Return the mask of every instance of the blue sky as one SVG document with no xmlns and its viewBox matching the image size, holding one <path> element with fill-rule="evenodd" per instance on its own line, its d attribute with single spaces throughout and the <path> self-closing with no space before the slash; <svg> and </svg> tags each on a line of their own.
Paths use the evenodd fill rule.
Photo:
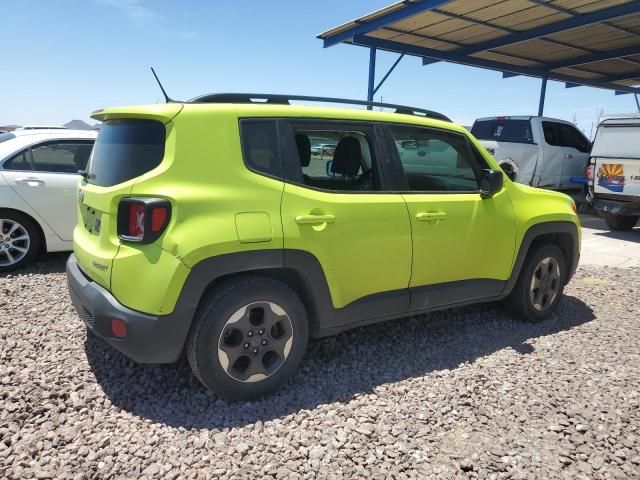
<svg viewBox="0 0 640 480">
<path fill-rule="evenodd" d="M 0 124 L 60 124 L 75 118 L 86 120 L 92 110 L 107 106 L 158 102 L 162 97 L 147 67 L 154 66 L 170 95 L 175 98 L 185 99 L 207 92 L 250 91 L 364 98 L 366 94 L 368 51 L 363 48 L 345 45 L 324 49 L 315 34 L 393 2 L 389 0 L 348 1 L 340 0 L 309 1 L 207 0 L 100 0 L 12 1 L 4 0 L 0 41 L 3 46 L 0 88 Z M 478 116 L 536 114 L 540 80 L 522 77 L 503 80 L 498 72 L 442 63 L 423 67 L 419 58 L 406 57 L 379 91 L 375 99 L 439 110 L 467 126 Z M 545 115 L 576 121 L 588 136 L 599 110 L 618 113 L 636 110 L 632 95 L 614 96 L 612 92 L 584 87 L 567 89 L 561 83 L 549 82 Z M 382 76 L 398 55 L 382 52 L 378 56 L 378 79 Z"/>
</svg>

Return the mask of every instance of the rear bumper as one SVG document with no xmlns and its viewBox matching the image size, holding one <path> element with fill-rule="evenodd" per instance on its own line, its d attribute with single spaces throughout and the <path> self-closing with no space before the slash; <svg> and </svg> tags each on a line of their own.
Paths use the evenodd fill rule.
<svg viewBox="0 0 640 480">
<path fill-rule="evenodd" d="M 68 258 L 66 267 L 68 288 L 72 303 L 89 330 L 128 357 L 139 363 L 173 363 L 180 357 L 191 322 L 193 310 L 175 310 L 172 314 L 163 316 L 150 315 L 132 310 L 119 303 L 108 291 L 85 276 L 79 267 L 74 254 Z M 111 319 L 121 319 L 126 325 L 126 334 L 124 338 L 115 337 L 111 331 Z"/>
<path fill-rule="evenodd" d="M 640 215 L 640 201 L 620 201 L 595 197 L 592 199 L 591 204 L 595 209 L 599 211 L 616 215 L 629 215 L 631 216 Z"/>
</svg>

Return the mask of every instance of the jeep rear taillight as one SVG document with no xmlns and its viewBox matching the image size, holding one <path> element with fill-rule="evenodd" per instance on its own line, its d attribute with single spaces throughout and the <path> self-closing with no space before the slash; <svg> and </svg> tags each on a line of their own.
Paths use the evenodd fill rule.
<svg viewBox="0 0 640 480">
<path fill-rule="evenodd" d="M 129 213 L 128 230 L 126 233 L 127 237 L 141 241 L 144 237 L 144 226 L 145 212 L 143 204 L 133 203 L 129 203 Z"/>
<path fill-rule="evenodd" d="M 118 212 L 118 235 L 121 240 L 129 242 L 141 243 L 145 244 L 154 242 L 162 234 L 170 220 L 171 210 L 171 205 L 167 200 L 155 198 L 139 197 L 134 198 L 126 198 L 120 201 Z"/>
</svg>

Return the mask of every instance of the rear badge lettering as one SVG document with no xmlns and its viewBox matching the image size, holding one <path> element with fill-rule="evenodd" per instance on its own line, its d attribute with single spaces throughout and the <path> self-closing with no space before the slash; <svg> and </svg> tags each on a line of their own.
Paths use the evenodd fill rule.
<svg viewBox="0 0 640 480">
<path fill-rule="evenodd" d="M 93 266 L 99 270 L 105 272 L 108 268 L 109 267 L 105 265 L 97 262 L 96 260 L 92 261 Z"/>
</svg>

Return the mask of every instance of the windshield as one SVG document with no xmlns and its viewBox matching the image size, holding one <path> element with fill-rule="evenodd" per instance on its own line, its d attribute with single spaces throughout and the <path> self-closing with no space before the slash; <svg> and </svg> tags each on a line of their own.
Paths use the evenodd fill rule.
<svg viewBox="0 0 640 480">
<path fill-rule="evenodd" d="M 638 139 L 640 139 L 640 124 L 635 125 L 602 125 L 598 128 L 594 142 L 591 155 L 593 157 L 616 157 L 640 159 L 640 151 L 638 148 Z"/>
<path fill-rule="evenodd" d="M 533 143 L 531 122 L 528 120 L 492 119 L 490 120 L 479 120 L 474 123 L 471 132 L 477 139 L 484 140 L 490 140 L 517 143 Z"/>
<path fill-rule="evenodd" d="M 88 169 L 88 182 L 100 186 L 112 186 L 137 177 L 151 170 L 160 164 L 164 155 L 165 139 L 165 129 L 163 124 L 157 121 L 125 119 L 108 121 L 102 125 L 93 150 Z"/>
</svg>

